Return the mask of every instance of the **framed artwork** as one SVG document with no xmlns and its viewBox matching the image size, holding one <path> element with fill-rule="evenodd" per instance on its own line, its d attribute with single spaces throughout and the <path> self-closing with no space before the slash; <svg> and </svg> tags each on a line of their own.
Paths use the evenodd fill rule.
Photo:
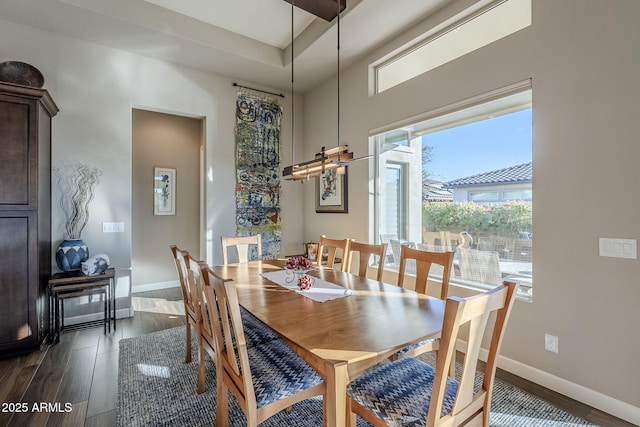
<svg viewBox="0 0 640 427">
<path fill-rule="evenodd" d="M 348 213 L 347 174 L 347 169 L 345 166 L 343 174 L 338 174 L 336 169 L 327 170 L 316 178 L 316 213 Z"/>
<path fill-rule="evenodd" d="M 176 189 L 176 169 L 172 168 L 158 167 L 154 167 L 154 215 L 175 215 L 176 209 L 175 205 Z"/>
</svg>

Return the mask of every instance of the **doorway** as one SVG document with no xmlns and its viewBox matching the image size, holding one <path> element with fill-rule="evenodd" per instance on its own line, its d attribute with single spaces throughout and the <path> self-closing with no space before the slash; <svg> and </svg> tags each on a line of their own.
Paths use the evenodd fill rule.
<svg viewBox="0 0 640 427">
<path fill-rule="evenodd" d="M 174 244 L 198 257 L 200 249 L 201 175 L 200 161 L 201 149 L 204 139 L 204 119 L 181 116 L 138 109 L 132 109 L 132 284 L 132 293 L 175 286 L 179 285 L 177 275 L 169 247 Z M 158 215 L 158 209 L 154 210 L 155 194 L 154 178 L 156 167 L 175 171 L 174 186 L 175 208 L 168 214 Z"/>
</svg>

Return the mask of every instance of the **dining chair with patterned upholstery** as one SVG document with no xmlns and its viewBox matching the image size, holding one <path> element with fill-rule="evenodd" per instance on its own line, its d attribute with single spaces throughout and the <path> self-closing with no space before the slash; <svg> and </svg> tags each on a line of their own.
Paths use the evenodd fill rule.
<svg viewBox="0 0 640 427">
<path fill-rule="evenodd" d="M 370 261 L 371 257 L 377 257 L 378 261 L 377 267 L 376 280 L 381 281 L 384 270 L 384 263 L 387 246 L 385 243 L 379 244 L 368 244 L 351 241 L 348 248 L 346 259 L 345 267 L 344 271 L 350 272 L 354 252 L 358 254 L 358 276 L 362 277 L 366 277 L 367 271 L 370 265 Z"/>
<path fill-rule="evenodd" d="M 193 297 L 194 305 L 198 310 L 196 319 L 199 324 L 198 333 L 198 360 L 197 393 L 205 392 L 206 366 L 206 353 L 216 363 L 215 337 L 209 321 L 212 312 L 205 302 L 205 288 L 210 285 L 211 271 L 206 263 L 189 256 L 187 260 L 188 266 L 188 286 Z M 244 308 L 240 308 L 247 343 L 249 347 L 280 339 L 276 333 Z"/>
<path fill-rule="evenodd" d="M 242 318 L 244 332 L 247 344 L 250 347 L 266 343 L 267 342 L 282 339 L 269 326 L 265 324 L 243 307 L 240 305 L 241 320 Z M 206 264 L 202 263 L 202 273 L 203 281 L 205 286 L 212 286 L 214 279 L 214 273 Z"/>
<path fill-rule="evenodd" d="M 316 396 L 324 396 L 325 384 L 320 376 L 308 365 L 282 340 L 275 340 L 251 347 L 247 345 L 235 283 L 231 280 L 225 280 L 210 270 L 209 275 L 210 286 L 205 286 L 205 299 L 210 311 L 208 318 L 215 337 L 217 359 L 216 372 L 216 427 L 229 426 L 229 390 L 233 395 L 246 416 L 247 426 L 253 427 L 277 413 L 300 401 Z"/>
<path fill-rule="evenodd" d="M 466 298 L 449 297 L 446 302 L 440 349 L 437 355 L 435 367 L 413 357 L 403 358 L 390 363 L 378 365 L 354 380 L 347 386 L 348 404 L 348 426 L 356 427 L 356 414 L 377 426 L 392 426 L 407 425 L 407 420 L 411 420 L 411 425 L 432 427 L 439 426 L 481 425 L 488 427 L 491 401 L 496 369 L 496 361 L 515 298 L 517 284 L 510 282 L 505 283 L 485 293 Z M 474 393 L 474 381 L 485 330 L 492 330 L 481 388 Z M 461 329 L 468 330 L 464 351 L 466 355 L 462 363 L 460 376 L 456 378 L 448 376 L 450 365 L 455 362 L 456 346 L 461 336 Z"/>
<path fill-rule="evenodd" d="M 347 258 L 350 239 L 337 239 L 327 238 L 326 235 L 321 235 L 318 246 L 317 263 L 318 266 L 325 266 L 330 268 L 334 268 L 334 264 L 338 262 L 337 256 L 339 253 L 342 257 L 340 261 L 341 266 L 340 271 L 345 271 L 349 261 Z M 326 251 L 326 259 L 325 256 L 325 249 Z"/>
<path fill-rule="evenodd" d="M 178 275 L 183 298 L 185 316 L 186 336 L 185 363 L 190 363 L 192 359 L 191 335 L 192 329 L 198 334 L 200 326 L 198 319 L 197 310 L 195 303 L 187 282 L 188 278 L 188 261 L 189 255 L 188 251 L 182 250 L 175 245 L 170 245 L 171 252 L 173 257 Z"/>
<path fill-rule="evenodd" d="M 205 262 L 200 261 L 189 255 L 187 258 L 187 285 L 192 296 L 194 305 L 196 310 L 196 320 L 199 324 L 198 333 L 198 361 L 197 392 L 201 393 L 205 391 L 205 374 L 206 367 L 205 354 L 208 354 L 215 362 L 215 346 L 212 333 L 209 324 L 205 320 L 208 316 L 208 309 L 204 301 L 204 282 L 202 274 L 202 270 L 207 266 Z"/>
<path fill-rule="evenodd" d="M 402 244 L 401 251 L 397 285 L 405 288 L 405 281 L 407 273 L 407 266 L 411 261 L 415 276 L 415 285 L 414 290 L 419 293 L 426 294 L 430 271 L 434 265 L 442 267 L 442 271 L 440 285 L 440 299 L 446 299 L 448 294 L 449 281 L 453 267 L 453 262 L 454 252 L 449 251 L 445 252 L 433 252 L 415 249 Z M 439 341 L 435 338 L 419 342 L 405 348 L 394 354 L 391 358 L 393 360 L 403 357 L 416 356 L 423 353 L 438 350 Z"/>
<path fill-rule="evenodd" d="M 256 255 L 258 260 L 262 260 L 262 243 L 260 234 L 241 237 L 234 237 L 222 236 L 221 241 L 223 256 L 223 264 L 228 265 L 228 249 L 234 246 L 237 252 L 238 262 L 242 263 L 249 261 L 250 246 L 256 246 Z"/>
</svg>

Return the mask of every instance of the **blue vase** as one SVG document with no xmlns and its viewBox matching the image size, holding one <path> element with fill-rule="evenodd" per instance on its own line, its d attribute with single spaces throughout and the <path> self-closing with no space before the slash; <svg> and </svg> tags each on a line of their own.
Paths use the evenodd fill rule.
<svg viewBox="0 0 640 427">
<path fill-rule="evenodd" d="M 56 262 L 59 268 L 64 271 L 72 271 L 81 269 L 81 263 L 85 261 L 89 258 L 89 249 L 82 239 L 71 239 L 69 240 L 63 240 L 56 252 Z"/>
</svg>

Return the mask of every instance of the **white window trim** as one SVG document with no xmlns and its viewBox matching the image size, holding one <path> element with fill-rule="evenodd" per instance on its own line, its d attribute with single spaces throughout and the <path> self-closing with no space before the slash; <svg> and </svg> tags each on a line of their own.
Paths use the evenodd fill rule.
<svg viewBox="0 0 640 427">
<path fill-rule="evenodd" d="M 504 114 L 532 107 L 531 95 L 532 87 L 532 79 L 526 79 L 452 104 L 390 124 L 370 130 L 369 134 L 376 147 L 380 146 L 378 136 L 405 126 L 412 129 L 415 124 L 463 110 L 468 110 L 473 107 L 481 106 L 494 101 L 500 101 L 499 106 L 499 112 Z M 493 286 L 482 283 L 473 282 L 452 276 L 449 284 L 474 291 L 490 290 Z M 516 299 L 521 301 L 532 302 L 532 295 L 519 289 Z M 373 231 L 372 241 L 378 242 L 378 217 L 374 214 L 376 227 Z M 376 170 L 380 170 L 379 159 L 380 154 L 378 147 L 374 150 L 376 157 Z M 397 274 L 397 269 L 390 265 L 384 265 L 386 271 Z M 496 113 L 495 102 L 491 111 Z M 474 117 L 478 117 L 477 112 L 473 112 Z M 411 136 L 415 136 L 416 132 L 413 132 Z M 375 192 L 377 198 L 379 193 Z M 373 181 L 378 181 L 377 177 Z M 463 123 L 464 119 L 459 122 Z M 525 286 L 530 289 L 529 285 Z"/>
<path fill-rule="evenodd" d="M 481 0 L 476 2 L 470 7 L 435 25 L 429 30 L 369 65 L 369 88 L 370 96 L 381 93 L 429 71 L 512 34 L 531 25 L 532 18 L 531 5 L 531 0 Z M 481 29 L 475 28 L 476 36 L 484 35 L 490 37 L 482 44 L 469 46 L 465 40 L 474 40 L 479 41 L 478 37 L 463 39 L 456 37 L 445 42 L 449 47 L 432 44 L 438 40 L 460 30 L 473 32 L 476 25 L 484 25 Z M 392 70 L 390 76 L 394 76 L 398 72 L 406 75 L 396 78 L 390 77 L 391 81 L 382 88 L 380 73 L 399 62 L 403 62 L 394 74 Z M 473 21 L 495 8 L 498 15 L 486 18 L 495 20 L 493 25 L 487 22 L 476 24 Z M 421 53 L 425 48 L 431 50 L 427 54 Z M 509 20 L 504 19 L 505 14 L 514 18 Z M 436 63 L 429 65 L 425 65 L 434 59 Z M 505 22 L 512 28 L 503 28 Z M 443 55 L 442 60 L 435 59 Z M 446 57 L 453 52 L 454 56 Z M 498 13 L 497 7 L 501 7 Z"/>
</svg>

